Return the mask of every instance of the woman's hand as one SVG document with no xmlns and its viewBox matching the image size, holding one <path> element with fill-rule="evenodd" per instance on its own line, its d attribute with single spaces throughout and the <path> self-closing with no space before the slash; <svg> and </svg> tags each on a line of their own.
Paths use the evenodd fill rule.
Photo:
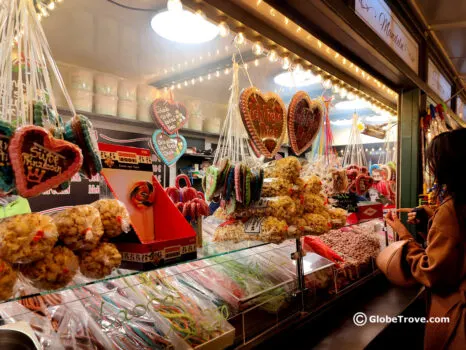
<svg viewBox="0 0 466 350">
<path fill-rule="evenodd" d="M 410 232 L 407 229 L 401 222 L 398 217 L 396 213 L 389 211 L 385 217 L 385 220 L 388 225 L 401 237 L 399 238 L 403 238 L 407 236 L 411 236 Z"/>
<path fill-rule="evenodd" d="M 414 210 L 413 212 L 413 208 L 401 208 L 396 210 L 399 213 L 406 213 L 408 214 L 408 218 L 407 220 L 408 224 L 410 224 L 415 225 L 420 223 L 420 221 L 417 217 L 417 214 Z"/>
</svg>

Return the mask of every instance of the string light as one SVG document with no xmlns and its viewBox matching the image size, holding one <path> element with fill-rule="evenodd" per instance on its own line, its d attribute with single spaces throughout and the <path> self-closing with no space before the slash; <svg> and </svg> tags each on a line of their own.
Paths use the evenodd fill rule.
<svg viewBox="0 0 466 350">
<path fill-rule="evenodd" d="M 290 57 L 285 56 L 283 59 L 282 63 L 282 67 L 284 70 L 288 70 L 290 68 L 291 62 L 289 58 Z"/>
<path fill-rule="evenodd" d="M 191 80 L 191 84 L 194 85 L 195 85 L 195 81 L 196 82 L 194 78 Z"/>
<path fill-rule="evenodd" d="M 217 70 L 215 73 L 215 75 L 217 78 L 220 77 L 220 72 Z"/>
<path fill-rule="evenodd" d="M 256 67 L 259 66 L 259 61 L 260 60 L 256 59 L 254 60 L 254 64 Z"/>
<path fill-rule="evenodd" d="M 207 79 L 210 80 L 211 80 L 211 76 L 210 72 L 207 76 Z"/>
<path fill-rule="evenodd" d="M 235 38 L 235 42 L 237 45 L 241 45 L 244 44 L 245 40 L 244 33 L 242 32 L 238 32 L 238 33 Z"/>
<path fill-rule="evenodd" d="M 345 98 L 346 97 L 348 93 L 347 89 L 343 87 L 342 89 L 341 87 L 339 94 L 341 98 Z"/>
<path fill-rule="evenodd" d="M 340 86 L 338 84 L 334 84 L 332 89 L 334 93 L 339 93 L 340 91 Z"/>
<path fill-rule="evenodd" d="M 276 51 L 276 50 L 273 49 L 269 51 L 268 57 L 270 62 L 276 62 L 278 59 L 278 55 Z"/>
<path fill-rule="evenodd" d="M 204 80 L 202 76 L 199 77 L 199 82 L 203 82 L 203 80 Z"/>
<path fill-rule="evenodd" d="M 328 79 L 324 80 L 322 84 L 324 88 L 325 89 L 327 90 L 332 88 L 333 84 L 331 80 L 332 79 Z"/>
<path fill-rule="evenodd" d="M 356 99 L 356 95 L 351 91 L 349 93 L 348 91 L 347 98 L 349 100 L 354 100 Z"/>
<path fill-rule="evenodd" d="M 253 45 L 252 50 L 254 54 L 258 56 L 262 54 L 264 52 L 264 48 L 263 44 L 259 41 L 256 41 Z"/>
<path fill-rule="evenodd" d="M 224 71 L 224 74 L 227 75 L 230 73 L 229 67 L 228 69 L 227 67 Z"/>
<path fill-rule="evenodd" d="M 188 85 L 188 81 L 185 81 L 184 84 L 185 87 L 189 86 Z"/>
<path fill-rule="evenodd" d="M 300 72 L 304 69 L 303 68 L 302 64 L 298 62 L 298 64 L 297 62 L 295 66 L 295 70 L 296 72 Z"/>
<path fill-rule="evenodd" d="M 230 33 L 230 29 L 228 25 L 225 21 L 223 21 L 218 24 L 219 34 L 222 37 L 227 37 Z"/>
</svg>

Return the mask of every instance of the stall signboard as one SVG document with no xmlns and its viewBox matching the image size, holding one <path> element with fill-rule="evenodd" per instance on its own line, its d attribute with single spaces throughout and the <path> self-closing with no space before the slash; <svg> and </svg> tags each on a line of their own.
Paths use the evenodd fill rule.
<svg viewBox="0 0 466 350">
<path fill-rule="evenodd" d="M 419 46 L 413 37 L 409 33 L 389 7 L 384 0 L 356 0 L 355 7 L 356 14 L 384 40 L 409 66 L 413 70 L 418 74 L 419 58 Z"/>
<path fill-rule="evenodd" d="M 442 100 L 446 101 L 450 99 L 451 95 L 452 88 L 450 83 L 433 62 L 430 58 L 428 61 L 428 84 L 439 96 Z"/>
</svg>

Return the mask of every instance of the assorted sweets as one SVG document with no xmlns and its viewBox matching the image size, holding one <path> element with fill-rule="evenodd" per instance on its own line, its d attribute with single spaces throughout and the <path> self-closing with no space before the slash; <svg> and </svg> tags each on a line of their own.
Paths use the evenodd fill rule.
<svg viewBox="0 0 466 350">
<path fill-rule="evenodd" d="M 103 234 L 105 239 L 113 238 L 119 236 L 122 232 L 127 233 L 130 229 L 130 221 L 129 214 L 126 208 L 123 203 L 117 200 L 113 199 L 102 199 L 92 203 L 92 206 L 97 209 L 97 210 L 100 215 L 101 222 L 103 226 Z"/>
<path fill-rule="evenodd" d="M 121 260 L 122 258 L 120 253 L 114 244 L 108 243 L 101 243 L 95 248 L 89 251 L 84 251 L 80 253 L 80 270 L 83 275 L 90 278 L 102 278 L 108 275 L 121 264 Z"/>
<path fill-rule="evenodd" d="M 50 290 L 64 287 L 69 284 L 79 269 L 79 259 L 73 252 L 73 251 L 63 246 L 55 246 L 49 254 L 47 254 L 45 258 L 37 262 L 25 265 L 21 268 L 21 272 L 31 283 L 35 288 Z"/>
<path fill-rule="evenodd" d="M 259 240 L 267 242 L 279 243 L 288 238 L 298 238 L 304 235 L 320 235 L 325 233 L 330 229 L 344 226 L 346 222 L 346 212 L 340 209 L 332 208 L 326 204 L 326 198 L 322 192 L 322 183 L 317 175 L 300 176 L 302 168 L 300 161 L 295 157 L 287 157 L 265 164 L 259 173 L 264 174 L 259 198 L 247 206 L 231 204 L 235 199 L 234 194 L 230 199 L 225 200 L 225 205 L 218 209 L 215 216 L 226 221 L 215 230 L 214 240 L 219 241 L 233 240 L 237 242 L 243 240 Z"/>
<path fill-rule="evenodd" d="M 50 216 L 44 215 L 37 213 L 32 213 L 13 216 L 0 221 L 0 258 L 14 264 L 30 263 L 42 259 L 52 250 L 58 239 L 57 227 Z"/>
<path fill-rule="evenodd" d="M 53 216 L 54 223 L 56 224 L 60 241 L 69 248 L 74 251 L 81 250 L 90 250 L 96 247 L 104 233 L 101 217 L 98 210 L 93 205 L 81 205 L 66 209 L 58 213 Z"/>
</svg>

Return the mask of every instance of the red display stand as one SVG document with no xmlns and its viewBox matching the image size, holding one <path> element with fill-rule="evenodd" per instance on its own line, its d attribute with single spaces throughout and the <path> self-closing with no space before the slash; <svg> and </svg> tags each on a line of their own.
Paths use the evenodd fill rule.
<svg viewBox="0 0 466 350">
<path fill-rule="evenodd" d="M 101 173 L 114 197 L 123 202 L 128 209 L 132 223 L 132 231 L 122 235 L 111 241 L 116 244 L 122 256 L 122 268 L 145 270 L 155 268 L 153 267 L 196 258 L 196 233 L 167 195 L 160 184 L 147 166 L 146 154 L 148 150 L 124 146 L 103 144 L 99 144 L 104 168 Z M 129 194 L 133 183 L 145 179 L 153 183 L 154 199 L 154 205 L 145 209 L 137 209 L 132 205 Z M 124 164 L 132 154 L 137 161 L 132 162 L 131 168 Z M 114 162 L 106 162 L 106 159 L 112 159 Z"/>
</svg>

